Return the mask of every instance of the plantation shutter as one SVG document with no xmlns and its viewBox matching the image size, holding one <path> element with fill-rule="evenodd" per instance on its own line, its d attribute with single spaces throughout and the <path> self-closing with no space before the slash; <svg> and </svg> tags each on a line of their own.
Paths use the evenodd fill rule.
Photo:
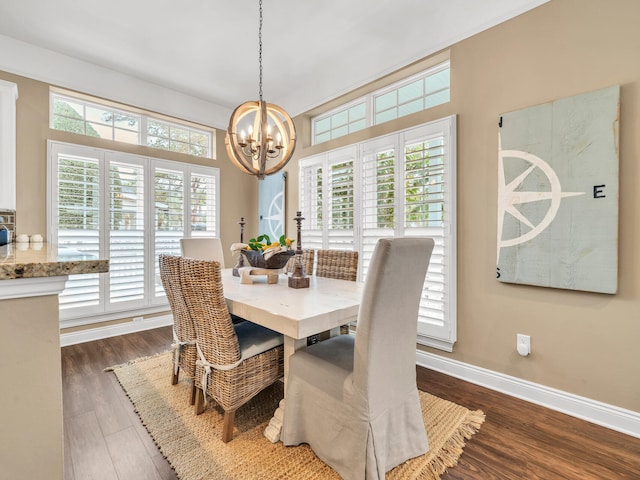
<svg viewBox="0 0 640 480">
<path fill-rule="evenodd" d="M 329 154 L 325 177 L 327 181 L 323 193 L 328 200 L 325 204 L 325 211 L 326 225 L 325 232 L 326 238 L 325 249 L 353 250 L 355 245 L 354 236 L 355 216 L 355 199 L 354 174 L 356 151 L 353 147 L 336 151 Z"/>
<path fill-rule="evenodd" d="M 52 151 L 51 174 L 54 179 L 55 189 L 53 196 L 57 208 L 51 212 L 51 235 L 52 243 L 57 243 L 59 254 L 81 258 L 85 255 L 95 258 L 100 257 L 100 222 L 101 210 L 100 159 L 99 152 L 90 149 L 56 146 Z M 100 296 L 101 287 L 99 274 L 71 275 L 59 297 L 60 312 L 73 309 L 81 314 L 88 314 L 101 311 Z"/>
<path fill-rule="evenodd" d="M 452 233 L 455 226 L 455 168 L 453 152 L 455 145 L 452 130 L 456 118 L 450 118 L 406 131 L 402 136 L 403 164 L 403 236 L 426 236 L 434 239 L 435 244 L 425 282 L 419 310 L 418 333 L 420 343 L 445 349 L 450 351 L 456 338 L 456 323 L 455 319 L 456 305 L 455 270 L 455 237 Z"/>
<path fill-rule="evenodd" d="M 456 338 L 455 150 L 455 116 L 443 119 L 390 135 L 369 140 L 353 146 L 303 159 L 300 163 L 300 202 L 310 211 L 314 205 L 319 205 L 324 221 L 317 221 L 307 235 L 323 236 L 320 248 L 354 248 L 360 252 L 359 280 L 365 279 L 375 245 L 380 238 L 398 236 L 427 236 L 434 239 L 435 244 L 425 282 L 419 312 L 417 342 L 451 352 Z M 323 205 L 322 198 L 330 199 Z"/>
<path fill-rule="evenodd" d="M 109 258 L 109 273 L 70 275 L 60 296 L 60 319 L 63 326 L 74 326 L 120 318 L 125 311 L 129 316 L 166 311 L 166 299 L 159 275 L 158 257 L 160 253 L 180 254 L 179 240 L 186 236 L 219 236 L 219 169 L 175 162 L 91 147 L 48 141 L 48 167 L 47 236 L 52 244 L 58 244 L 58 255 L 72 259 Z"/>
<path fill-rule="evenodd" d="M 165 294 L 159 278 L 159 254 L 181 255 L 179 240 L 185 236 L 185 225 L 184 221 L 185 203 L 185 172 L 159 166 L 154 169 L 154 185 L 153 189 L 155 238 L 154 245 L 154 262 L 156 275 L 155 288 L 155 296 L 163 298 Z"/>
<path fill-rule="evenodd" d="M 145 185 L 144 166 L 142 160 L 135 161 L 130 155 L 125 157 L 117 154 L 109 154 L 109 171 L 108 176 L 109 190 L 109 257 L 110 261 L 109 276 L 109 301 L 113 304 L 117 302 L 122 309 L 144 304 L 145 293 Z"/>
<path fill-rule="evenodd" d="M 322 157 L 307 158 L 301 166 L 299 176 L 299 186 L 300 206 L 302 214 L 305 219 L 302 223 L 301 229 L 302 245 L 303 249 L 323 249 L 323 171 Z"/>
<path fill-rule="evenodd" d="M 210 237 L 219 237 L 218 224 L 217 220 L 219 211 L 218 200 L 218 176 L 199 172 L 192 167 L 190 170 L 190 187 L 188 209 L 190 217 L 190 221 L 191 237 L 205 236 Z"/>
<path fill-rule="evenodd" d="M 396 217 L 398 213 L 397 200 L 397 185 L 396 176 L 398 161 L 396 157 L 396 143 L 395 136 L 387 136 L 364 143 L 362 151 L 362 236 L 360 254 L 360 278 L 365 279 L 374 249 L 378 239 L 395 236 L 396 224 Z"/>
</svg>

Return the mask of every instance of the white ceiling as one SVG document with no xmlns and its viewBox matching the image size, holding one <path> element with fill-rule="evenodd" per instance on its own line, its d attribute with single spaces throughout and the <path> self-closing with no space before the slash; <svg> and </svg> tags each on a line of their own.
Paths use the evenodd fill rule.
<svg viewBox="0 0 640 480">
<path fill-rule="evenodd" d="M 0 0 L 0 35 L 122 73 L 213 104 L 227 114 L 241 102 L 258 99 L 258 1 L 252 0 L 105 0 L 101 2 L 84 0 Z M 292 115 L 296 115 L 481 31 L 548 1 L 539 0 L 264 0 L 263 50 L 264 100 L 282 106 Z M 3 64 L 0 51 L 0 69 L 11 70 L 11 65 Z"/>
</svg>

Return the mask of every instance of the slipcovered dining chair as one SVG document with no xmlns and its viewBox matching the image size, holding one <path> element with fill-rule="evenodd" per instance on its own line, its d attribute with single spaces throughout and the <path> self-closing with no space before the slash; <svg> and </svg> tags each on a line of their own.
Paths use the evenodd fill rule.
<svg viewBox="0 0 640 480">
<path fill-rule="evenodd" d="M 315 251 L 312 249 L 302 249 L 302 262 L 305 275 L 313 275 L 313 270 Z M 284 271 L 286 274 L 293 273 L 295 269 L 296 256 L 293 256 L 287 263 Z"/>
<path fill-rule="evenodd" d="M 235 411 L 264 389 L 284 376 L 283 335 L 248 321 L 233 325 L 224 296 L 219 262 L 192 259 L 181 257 L 181 277 L 185 302 L 195 326 L 198 357 L 195 378 L 197 390 L 195 406 L 196 414 L 202 413 L 210 396 L 224 411 L 222 439 L 225 443 L 233 438 Z"/>
<path fill-rule="evenodd" d="M 195 326 L 191 318 L 184 299 L 180 279 L 180 257 L 162 254 L 159 257 L 160 277 L 174 318 L 173 329 L 174 341 L 172 345 L 174 356 L 172 379 L 172 385 L 178 384 L 180 368 L 193 381 L 195 374 L 195 366 L 197 358 Z M 193 382 L 191 398 L 191 404 L 195 404 L 195 382 Z"/>
<path fill-rule="evenodd" d="M 202 260 L 206 260 L 219 261 L 221 270 L 225 268 L 223 249 L 221 241 L 219 238 L 209 237 L 200 237 L 198 238 L 182 238 L 180 241 L 182 256 Z M 239 323 L 247 320 L 234 314 L 233 314 L 231 315 L 233 323 Z"/>
<path fill-rule="evenodd" d="M 181 250 L 183 256 L 196 259 L 205 260 L 214 260 L 220 262 L 220 268 L 224 269 L 225 267 L 223 250 L 221 241 L 219 238 L 209 237 L 196 237 L 192 238 L 184 238 L 180 239 Z"/>
<path fill-rule="evenodd" d="M 358 252 L 346 250 L 317 250 L 317 256 L 316 275 L 320 277 L 334 278 L 352 281 L 357 281 L 358 265 Z M 340 328 L 340 334 L 348 334 L 350 329 L 348 325 L 342 325 Z"/>
<path fill-rule="evenodd" d="M 405 238 L 380 239 L 376 245 L 366 279 L 358 319 L 358 328 L 355 336 L 340 335 L 297 351 L 290 357 L 282 435 L 282 443 L 289 446 L 307 442 L 319 458 L 333 468 L 346 480 L 383 480 L 387 471 L 409 459 L 428 452 L 428 440 L 424 426 L 416 380 L 415 353 L 418 311 L 426 273 L 434 243 L 430 238 Z"/>
</svg>

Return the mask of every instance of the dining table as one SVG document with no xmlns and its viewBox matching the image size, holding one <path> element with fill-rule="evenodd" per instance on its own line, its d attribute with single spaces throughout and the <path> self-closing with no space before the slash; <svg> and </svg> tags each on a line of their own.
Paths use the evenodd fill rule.
<svg viewBox="0 0 640 480">
<path fill-rule="evenodd" d="M 279 440 L 286 395 L 286 388 L 290 357 L 296 350 L 307 346 L 307 337 L 328 331 L 333 335 L 339 333 L 339 327 L 356 321 L 364 287 L 364 283 L 309 275 L 309 288 L 289 288 L 287 275 L 280 273 L 276 283 L 269 283 L 266 275 L 257 275 L 252 278 L 252 283 L 241 283 L 240 278 L 233 275 L 232 269 L 222 269 L 222 281 L 225 298 L 230 313 L 283 334 L 284 340 L 284 389 L 285 395 L 265 431 L 265 436 L 274 443 Z"/>
</svg>

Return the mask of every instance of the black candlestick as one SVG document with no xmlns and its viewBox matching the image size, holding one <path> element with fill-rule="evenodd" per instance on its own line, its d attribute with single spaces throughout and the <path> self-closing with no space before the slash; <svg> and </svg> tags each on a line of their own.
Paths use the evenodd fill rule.
<svg viewBox="0 0 640 480">
<path fill-rule="evenodd" d="M 293 274 L 288 279 L 288 286 L 292 288 L 309 288 L 309 277 L 305 276 L 302 261 L 301 231 L 301 223 L 304 219 L 302 216 L 300 211 L 298 211 L 297 215 L 294 219 L 297 223 L 297 242 L 295 266 Z"/>
<path fill-rule="evenodd" d="M 233 276 L 240 276 L 239 272 L 239 268 L 244 267 L 244 257 L 241 252 L 238 252 L 238 258 L 235 266 L 233 267 L 232 272 Z M 243 216 L 240 220 L 241 221 L 237 222 L 240 226 L 240 243 L 244 243 L 244 227 L 246 223 Z"/>
<path fill-rule="evenodd" d="M 238 223 L 240 226 L 240 243 L 244 243 L 244 227 L 246 223 L 244 220 L 244 217 L 241 217 L 240 221 Z"/>
</svg>

